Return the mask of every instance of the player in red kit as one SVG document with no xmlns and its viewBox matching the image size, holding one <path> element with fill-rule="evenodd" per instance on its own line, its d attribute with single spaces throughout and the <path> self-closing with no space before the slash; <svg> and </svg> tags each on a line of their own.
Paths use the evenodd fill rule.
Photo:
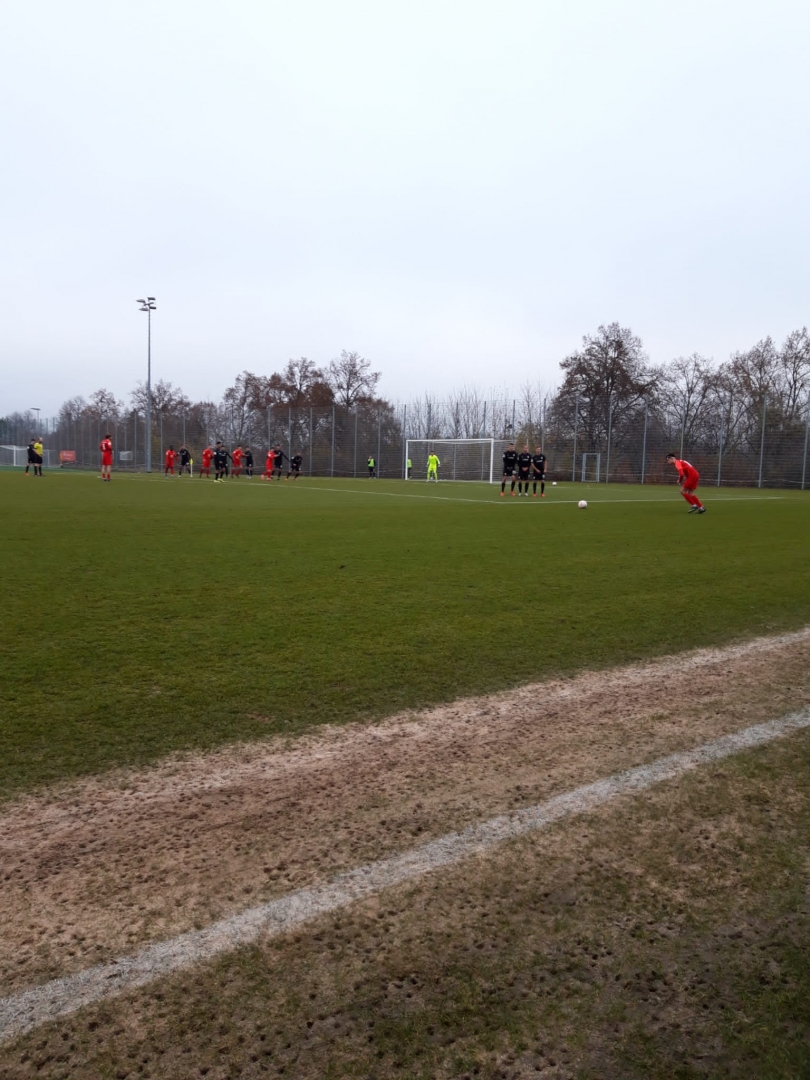
<svg viewBox="0 0 810 1080">
<path fill-rule="evenodd" d="M 233 464 L 232 469 L 232 478 L 241 475 L 243 458 L 244 454 L 241 444 L 240 444 L 233 450 L 232 459 Z"/>
<path fill-rule="evenodd" d="M 102 480 L 107 481 L 111 480 L 111 469 L 113 462 L 113 447 L 109 433 L 106 434 L 99 447 L 102 455 L 102 461 L 101 476 Z"/>
<path fill-rule="evenodd" d="M 171 445 L 165 454 L 165 465 L 164 474 L 167 478 L 170 473 L 174 476 L 174 465 L 177 457 L 177 453 Z"/>
<path fill-rule="evenodd" d="M 202 451 L 202 464 L 198 476 L 202 476 L 204 472 L 209 479 L 210 477 L 210 469 L 213 456 L 213 450 L 209 445 Z"/>
<path fill-rule="evenodd" d="M 697 470 L 687 461 L 679 458 L 672 452 L 667 455 L 667 461 L 672 462 L 678 471 L 681 488 L 681 494 L 691 507 L 689 513 L 703 514 L 706 509 L 695 493 L 700 478 Z"/>
<path fill-rule="evenodd" d="M 273 472 L 275 465 L 275 453 L 273 449 L 270 449 L 267 454 L 265 470 L 262 477 L 272 481 Z"/>
</svg>

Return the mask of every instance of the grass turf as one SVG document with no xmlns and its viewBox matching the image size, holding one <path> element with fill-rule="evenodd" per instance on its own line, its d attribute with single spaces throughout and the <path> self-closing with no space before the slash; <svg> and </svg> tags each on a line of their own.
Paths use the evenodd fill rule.
<svg viewBox="0 0 810 1080">
<path fill-rule="evenodd" d="M 220 486 L 204 480 L 118 475 L 108 486 L 91 474 L 48 474 L 41 480 L 3 471 L 0 490 L 6 511 L 0 533 L 5 553 L 2 632 L 4 671 L 0 693 L 0 796 L 119 764 L 143 763 L 171 751 L 375 716 L 588 667 L 598 667 L 802 625 L 810 620 L 810 568 L 806 556 L 810 498 L 801 493 L 706 491 L 709 514 L 690 516 L 674 488 L 558 486 L 545 501 L 503 498 L 490 486 L 303 479 L 296 483 L 237 480 Z M 586 513 L 574 506 L 582 495 L 591 503 Z"/>
</svg>

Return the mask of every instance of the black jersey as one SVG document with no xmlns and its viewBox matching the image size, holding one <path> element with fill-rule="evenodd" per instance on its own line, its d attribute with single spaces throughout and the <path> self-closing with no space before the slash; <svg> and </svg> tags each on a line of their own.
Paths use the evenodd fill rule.
<svg viewBox="0 0 810 1080">
<path fill-rule="evenodd" d="M 29 443 L 27 450 L 27 457 L 28 463 L 37 463 L 38 456 L 33 443 Z"/>
<path fill-rule="evenodd" d="M 283 460 L 287 457 L 284 453 L 280 448 L 274 448 L 275 459 L 274 462 L 274 468 L 279 469 L 282 467 Z"/>
<path fill-rule="evenodd" d="M 186 466 L 190 463 L 191 459 L 191 454 L 187 448 L 182 448 L 180 451 L 180 461 L 182 466 Z"/>
<path fill-rule="evenodd" d="M 245 457 L 245 463 L 248 467 L 252 467 L 254 463 L 253 454 L 249 449 L 245 451 L 244 459 Z"/>
<path fill-rule="evenodd" d="M 532 455 L 532 462 L 535 473 L 544 474 L 546 470 L 546 456 L 541 453 Z"/>
<path fill-rule="evenodd" d="M 518 465 L 521 472 L 528 472 L 530 466 L 532 462 L 532 455 L 527 452 L 521 452 L 518 456 Z"/>
<path fill-rule="evenodd" d="M 300 470 L 301 465 L 303 460 L 301 454 L 295 454 L 290 461 L 291 468 L 297 471 Z"/>
<path fill-rule="evenodd" d="M 518 458 L 517 452 L 513 450 L 507 450 L 503 455 L 504 472 L 513 471 L 516 466 Z"/>
</svg>

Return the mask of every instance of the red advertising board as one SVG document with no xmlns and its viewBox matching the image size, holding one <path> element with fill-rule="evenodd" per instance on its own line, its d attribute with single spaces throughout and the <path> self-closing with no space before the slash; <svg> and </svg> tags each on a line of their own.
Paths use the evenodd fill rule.
<svg viewBox="0 0 810 1080">
<path fill-rule="evenodd" d="M 61 464 L 70 463 L 76 463 L 76 454 L 75 450 L 62 450 L 59 455 Z"/>
</svg>

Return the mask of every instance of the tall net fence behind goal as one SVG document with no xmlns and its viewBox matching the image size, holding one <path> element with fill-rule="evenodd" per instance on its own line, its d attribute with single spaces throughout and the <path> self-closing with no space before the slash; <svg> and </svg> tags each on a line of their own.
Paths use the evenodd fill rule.
<svg viewBox="0 0 810 1080">
<path fill-rule="evenodd" d="M 502 453 L 508 443 L 504 441 L 491 439 L 411 439 L 406 442 L 406 461 L 412 462 L 408 479 L 426 481 L 429 455 L 435 454 L 439 460 L 438 479 L 443 480 L 490 482 L 500 479 Z"/>
</svg>

